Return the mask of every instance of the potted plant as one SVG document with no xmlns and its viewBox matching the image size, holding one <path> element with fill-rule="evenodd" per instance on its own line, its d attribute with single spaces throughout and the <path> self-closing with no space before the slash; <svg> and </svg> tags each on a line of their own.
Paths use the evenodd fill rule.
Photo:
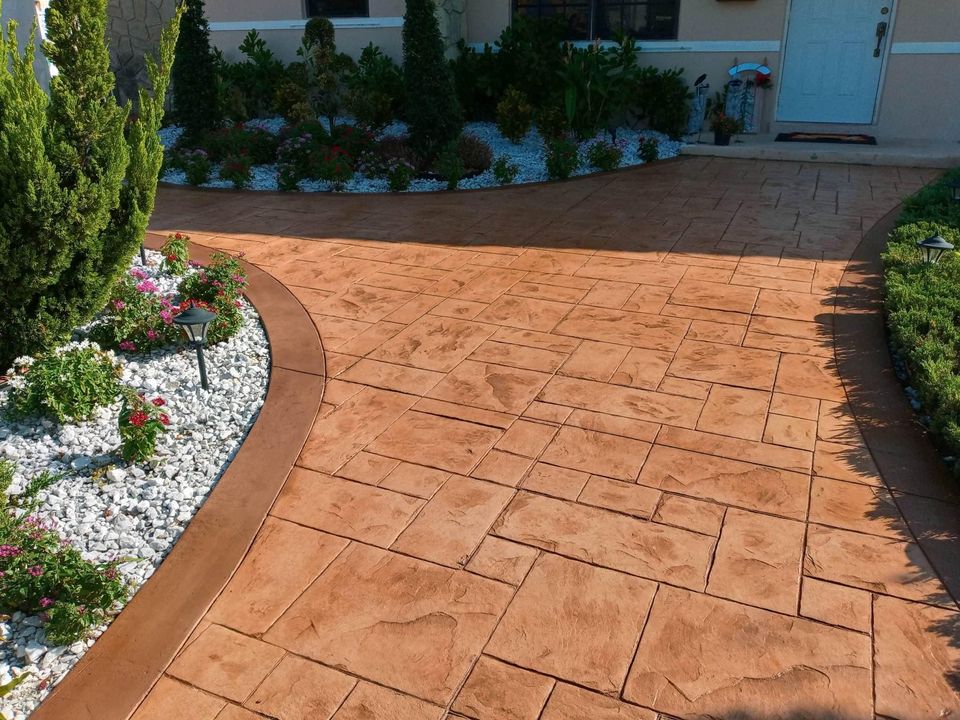
<svg viewBox="0 0 960 720">
<path fill-rule="evenodd" d="M 722 111 L 712 115 L 711 122 L 711 128 L 714 132 L 714 144 L 720 146 L 728 146 L 732 136 L 740 133 L 743 129 L 743 122 L 739 119 L 728 115 Z"/>
<path fill-rule="evenodd" d="M 741 119 L 728 115 L 725 111 L 727 103 L 727 92 L 725 88 L 723 93 L 717 93 L 713 99 L 707 101 L 707 114 L 710 119 L 710 129 L 714 131 L 714 144 L 720 146 L 728 146 L 732 136 L 743 132 L 744 125 Z"/>
</svg>

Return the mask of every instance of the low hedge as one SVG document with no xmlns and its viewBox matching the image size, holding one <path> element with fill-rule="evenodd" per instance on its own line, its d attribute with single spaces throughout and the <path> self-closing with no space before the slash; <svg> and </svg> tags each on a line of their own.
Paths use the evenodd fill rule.
<svg viewBox="0 0 960 720">
<path fill-rule="evenodd" d="M 925 264 L 916 242 L 939 233 L 949 242 L 960 247 L 960 204 L 952 200 L 947 181 L 960 178 L 959 168 L 905 201 L 904 209 L 883 256 L 885 268 L 885 301 L 892 342 L 903 358 L 909 371 L 911 384 L 917 390 L 925 412 L 930 417 L 930 428 L 936 433 L 948 453 L 960 458 L 960 255 L 950 252 L 936 265 Z M 954 471 L 960 475 L 960 463 L 954 463 Z"/>
</svg>

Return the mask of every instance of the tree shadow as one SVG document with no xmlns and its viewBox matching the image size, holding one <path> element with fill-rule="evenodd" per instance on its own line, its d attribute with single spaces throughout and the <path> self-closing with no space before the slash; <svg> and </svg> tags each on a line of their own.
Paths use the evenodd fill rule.
<svg viewBox="0 0 960 720">
<path fill-rule="evenodd" d="M 840 376 L 854 422 L 833 428 L 834 455 L 818 454 L 846 471 L 844 478 L 879 488 L 864 518 L 880 522 L 883 536 L 896 535 L 895 524 L 902 515 L 919 552 L 908 579 L 915 584 L 942 583 L 955 601 L 960 595 L 960 495 L 905 399 L 892 368 L 885 338 L 878 258 L 892 218 L 885 216 L 861 243 L 860 218 L 877 217 L 938 173 L 881 168 L 689 158 L 567 182 L 452 194 L 360 195 L 241 193 L 161 188 L 151 229 L 191 233 L 199 243 L 253 254 L 254 262 L 269 266 L 284 256 L 269 252 L 278 245 L 318 269 L 342 261 L 314 252 L 315 241 L 359 246 L 349 263 L 374 262 L 378 251 L 403 243 L 461 251 L 484 251 L 484 268 L 508 267 L 521 249 L 584 251 L 613 259 L 603 280 L 613 285 L 630 281 L 630 260 L 654 261 L 668 267 L 672 257 L 696 270 L 698 281 L 728 283 L 741 260 L 752 264 L 803 267 L 806 260 L 851 260 L 835 294 L 823 295 L 823 312 L 812 318 L 816 329 L 814 337 L 779 338 L 784 343 L 802 340 L 826 373 Z M 926 630 L 960 648 L 960 616 L 954 613 L 930 623 Z M 960 692 L 960 666 L 943 669 L 951 686 Z M 781 717 L 844 720 L 842 716 L 799 712 Z M 536 271 L 550 274 L 552 260 L 544 258 Z M 724 718 L 755 718 L 747 712 Z M 789 295 L 789 278 L 779 286 Z"/>
</svg>

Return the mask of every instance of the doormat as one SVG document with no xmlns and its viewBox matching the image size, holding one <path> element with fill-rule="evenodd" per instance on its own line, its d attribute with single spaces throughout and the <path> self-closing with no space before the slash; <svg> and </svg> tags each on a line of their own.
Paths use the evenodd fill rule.
<svg viewBox="0 0 960 720">
<path fill-rule="evenodd" d="M 811 142 L 845 144 L 866 145 L 876 145 L 877 141 L 875 137 L 870 135 L 862 134 L 824 133 L 802 132 L 794 132 L 790 133 L 782 133 L 776 136 L 776 142 Z"/>
</svg>

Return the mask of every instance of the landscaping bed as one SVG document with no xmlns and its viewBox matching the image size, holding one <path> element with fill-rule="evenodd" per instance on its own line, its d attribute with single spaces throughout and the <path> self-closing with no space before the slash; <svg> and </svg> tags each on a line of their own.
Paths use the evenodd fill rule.
<svg viewBox="0 0 960 720">
<path fill-rule="evenodd" d="M 0 686 L 24 674 L 28 677 L 0 701 L 0 711 L 12 720 L 24 719 L 104 631 L 110 619 L 149 577 L 166 556 L 241 445 L 264 400 L 269 376 L 269 346 L 257 313 L 246 300 L 236 300 L 235 333 L 205 350 L 209 389 L 201 390 L 195 351 L 170 343 L 145 353 L 121 352 L 102 356 L 120 365 L 118 380 L 157 411 L 154 417 L 163 427 L 148 458 L 126 461 L 125 429 L 134 427 L 139 417 L 124 412 L 122 399 L 97 408 L 90 419 L 76 422 L 36 414 L 24 416 L 11 412 L 15 392 L 42 362 L 20 359 L 14 365 L 31 365 L 26 373 L 13 372 L 13 383 L 0 390 L 0 458 L 16 468 L 7 496 L 12 499 L 26 490 L 30 479 L 45 475 L 54 481 L 38 493 L 26 524 L 61 539 L 93 565 L 81 570 L 117 579 L 107 590 L 122 588 L 122 598 L 108 606 L 97 626 L 82 631 L 70 644 L 55 644 L 46 637 L 50 620 L 37 613 L 12 612 L 0 624 L 0 633 L 6 639 L 0 658 Z M 148 266 L 133 262 L 131 279 L 148 302 L 159 302 L 191 284 L 189 278 L 209 271 L 194 266 L 181 279 L 165 271 L 160 253 L 147 252 Z M 111 329 L 119 327 L 133 338 L 138 328 L 115 321 L 117 299 L 112 301 L 106 314 Z M 53 588 L 66 574 L 62 558 L 56 567 L 31 566 L 27 572 L 57 573 Z M 98 352 L 88 339 L 67 345 L 61 352 Z M 81 333 L 104 338 L 103 315 Z M 39 602 L 41 608 L 55 609 L 60 600 L 53 591 Z M 142 326 L 143 333 L 162 333 L 163 321 L 153 317 L 155 330 Z M 4 590 L 7 603 L 15 593 L 9 573 Z M 7 572 L 13 573 L 9 550 L 4 550 Z M 119 343 L 131 348 L 132 339 L 120 339 Z"/>
<path fill-rule="evenodd" d="M 885 276 L 885 301 L 891 340 L 898 372 L 907 385 L 906 391 L 913 407 L 921 414 L 921 419 L 933 432 L 955 473 L 960 475 L 960 464 L 956 460 L 960 455 L 960 256 L 950 251 L 936 264 L 925 263 L 917 242 L 938 234 L 954 245 L 960 246 L 960 204 L 952 199 L 948 182 L 960 180 L 959 169 L 948 173 L 940 180 L 908 199 L 884 254 Z"/>
<path fill-rule="evenodd" d="M 296 62 L 284 63 L 254 29 L 248 33 L 231 59 L 211 48 L 201 0 L 189 0 L 173 70 L 173 122 L 160 136 L 166 148 L 163 180 L 171 183 L 242 189 L 292 191 L 395 192 L 470 189 L 562 179 L 676 156 L 682 144 L 678 139 L 687 127 L 691 94 L 682 70 L 641 65 L 641 49 L 632 37 L 622 36 L 615 42 L 578 45 L 565 41 L 568 28 L 560 19 L 516 18 L 495 43 L 480 50 L 461 43 L 452 59 L 440 35 L 432 0 L 411 0 L 406 3 L 401 64 L 371 43 L 355 58 L 337 50 L 334 27 L 327 18 L 313 17 L 306 24 Z"/>
<path fill-rule="evenodd" d="M 522 184 L 551 180 L 547 165 L 547 145 L 536 129 L 529 130 L 519 143 L 514 143 L 504 137 L 493 122 L 471 122 L 464 127 L 464 134 L 476 138 L 489 147 L 491 159 L 484 169 L 473 169 L 456 185 L 460 189 L 475 189 L 496 187 L 507 184 L 497 177 L 494 165 L 497 159 L 516 169 L 510 183 Z M 656 131 L 621 128 L 614 142 L 604 133 L 577 145 L 577 166 L 569 176 L 582 176 L 601 170 L 590 162 L 591 148 L 598 143 L 608 143 L 622 151 L 622 158 L 616 167 L 636 166 L 652 160 L 650 156 L 642 157 L 642 142 L 652 143 L 656 149 L 656 160 L 678 156 L 682 143 Z M 391 192 L 391 180 L 368 167 L 362 167 L 344 182 L 316 179 L 297 180 L 296 189 L 305 192 Z M 179 185 L 192 184 L 208 188 L 233 188 L 237 186 L 234 180 L 221 176 L 225 162 L 210 160 L 209 179 L 201 183 L 191 183 L 185 170 L 167 166 L 160 180 Z M 241 186 L 251 190 L 275 191 L 280 189 L 280 166 L 274 162 L 251 165 L 249 181 Z M 236 133 L 262 130 L 275 138 L 291 129 L 281 117 L 243 122 L 231 130 Z M 448 190 L 448 181 L 435 177 L 412 177 L 404 191 L 415 192 Z M 386 127 L 370 145 L 370 154 L 375 153 L 378 144 L 386 144 L 407 134 L 407 124 L 398 122 Z M 169 126 L 161 131 L 161 141 L 168 150 L 172 150 L 182 133 L 180 126 Z M 352 127 L 352 119 L 340 119 L 345 126 Z"/>
</svg>

